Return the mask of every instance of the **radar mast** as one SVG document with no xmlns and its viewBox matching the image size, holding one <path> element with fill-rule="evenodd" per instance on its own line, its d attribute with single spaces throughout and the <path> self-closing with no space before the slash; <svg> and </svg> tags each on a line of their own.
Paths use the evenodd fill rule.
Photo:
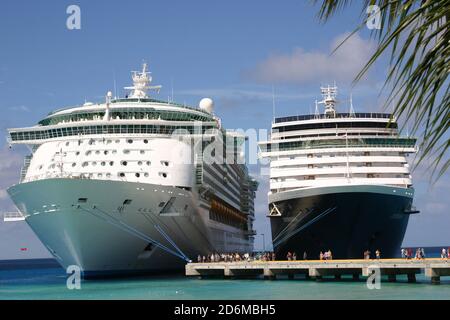
<svg viewBox="0 0 450 320">
<path fill-rule="evenodd" d="M 325 113 L 324 111 L 325 116 L 334 118 L 336 115 L 336 111 L 335 107 L 337 102 L 336 98 L 337 94 L 337 87 L 336 85 L 332 86 L 328 85 L 327 87 L 321 87 L 321 93 L 323 98 L 324 99 L 318 103 L 320 104 L 324 104 L 325 108 Z"/>
<path fill-rule="evenodd" d="M 147 63 L 143 62 L 142 72 L 136 71 L 132 71 L 133 86 L 124 88 L 128 90 L 132 90 L 128 98 L 136 98 L 140 99 L 149 97 L 147 93 L 148 90 L 154 90 L 159 92 L 162 87 L 161 85 L 153 86 L 149 86 L 152 81 L 152 76 L 149 74 L 152 72 L 147 71 Z"/>
</svg>

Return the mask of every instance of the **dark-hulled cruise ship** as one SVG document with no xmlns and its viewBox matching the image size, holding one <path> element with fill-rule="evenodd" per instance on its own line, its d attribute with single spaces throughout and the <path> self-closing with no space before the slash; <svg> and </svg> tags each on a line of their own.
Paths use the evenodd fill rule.
<svg viewBox="0 0 450 320">
<path fill-rule="evenodd" d="M 355 113 L 350 102 L 350 113 L 339 113 L 336 109 L 337 87 L 321 87 L 323 100 L 316 103 L 316 114 L 275 118 L 270 139 L 259 144 L 261 157 L 268 157 L 270 161 L 269 217 L 271 222 L 273 245 L 278 258 L 285 258 L 288 250 L 302 256 L 305 251 L 309 259 L 318 259 L 320 252 L 331 250 L 334 258 L 362 258 L 365 250 L 373 252 L 378 249 L 385 258 L 398 255 L 411 213 L 418 213 L 412 206 L 414 192 L 407 155 L 416 152 L 416 139 L 399 135 L 397 122 L 390 113 Z M 321 114 L 318 107 L 323 105 L 325 110 Z"/>
</svg>

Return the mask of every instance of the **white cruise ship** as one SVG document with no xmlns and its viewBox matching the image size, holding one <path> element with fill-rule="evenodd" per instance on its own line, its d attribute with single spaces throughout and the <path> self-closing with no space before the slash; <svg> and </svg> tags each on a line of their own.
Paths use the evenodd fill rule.
<svg viewBox="0 0 450 320">
<path fill-rule="evenodd" d="M 7 190 L 22 216 L 42 242 L 63 267 L 78 265 L 86 278 L 90 277 L 174 270 L 182 270 L 186 261 L 215 252 L 249 252 L 253 250 L 254 197 L 257 184 L 249 175 L 242 157 L 242 148 L 246 138 L 238 133 L 225 130 L 213 112 L 213 101 L 207 98 L 200 100 L 199 108 L 153 99 L 147 94 L 151 90 L 159 90 L 161 86 L 150 86 L 152 79 L 145 63 L 142 72 L 132 72 L 133 86 L 128 88 L 131 93 L 124 98 L 113 98 L 111 92 L 106 95 L 104 103 L 89 103 L 52 112 L 33 127 L 9 129 L 9 144 L 27 144 L 33 152 L 25 160 L 20 182 Z"/>
<path fill-rule="evenodd" d="M 406 229 L 410 213 L 417 212 L 412 206 L 414 192 L 407 158 L 408 154 L 416 152 L 416 138 L 400 137 L 396 121 L 390 114 L 376 113 L 355 113 L 351 103 L 350 112 L 342 113 L 337 110 L 337 87 L 321 87 L 323 100 L 316 103 L 316 114 L 276 118 L 273 123 L 270 141 L 260 141 L 260 156 L 270 158 L 269 216 L 271 221 L 273 245 L 279 258 L 285 258 L 288 251 L 296 252 L 299 257 L 304 253 L 312 259 L 318 258 L 320 252 L 331 250 L 335 258 L 362 258 L 364 250 L 381 250 L 383 257 L 393 257 L 398 254 Z M 324 112 L 318 111 L 323 104 Z"/>
</svg>

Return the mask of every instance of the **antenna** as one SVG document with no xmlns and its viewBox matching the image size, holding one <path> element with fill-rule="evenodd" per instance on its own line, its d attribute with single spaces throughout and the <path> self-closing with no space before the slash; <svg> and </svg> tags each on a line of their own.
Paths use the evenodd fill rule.
<svg viewBox="0 0 450 320">
<path fill-rule="evenodd" d="M 173 76 L 171 79 L 171 102 L 174 102 L 174 91 L 173 80 Z"/>
<path fill-rule="evenodd" d="M 115 69 L 113 72 L 114 91 L 114 98 L 117 99 L 117 93 L 116 82 L 116 78 Z"/>
<path fill-rule="evenodd" d="M 355 112 L 353 106 L 352 93 L 350 93 L 350 107 L 349 116 L 351 117 L 355 117 Z"/>
<path fill-rule="evenodd" d="M 272 87 L 272 101 L 273 121 L 275 118 L 275 111 L 276 107 L 275 102 L 275 89 L 273 84 Z"/>
<path fill-rule="evenodd" d="M 320 114 L 318 104 L 319 104 L 317 100 L 315 100 L 315 119 L 319 119 L 320 118 Z"/>
</svg>

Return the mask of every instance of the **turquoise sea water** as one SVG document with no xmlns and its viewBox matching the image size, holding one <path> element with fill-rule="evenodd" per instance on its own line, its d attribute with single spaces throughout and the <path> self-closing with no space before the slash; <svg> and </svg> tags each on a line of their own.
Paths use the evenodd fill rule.
<svg viewBox="0 0 450 320">
<path fill-rule="evenodd" d="M 361 299 L 450 299 L 450 277 L 443 277 L 441 285 L 431 285 L 430 280 L 422 276 L 418 276 L 418 283 L 414 284 L 407 283 L 405 278 L 400 277 L 397 283 L 382 282 L 380 290 L 368 290 L 364 281 L 354 282 L 349 279 L 341 282 L 336 282 L 332 280 L 320 282 L 300 279 L 290 280 L 286 279 L 274 280 L 202 280 L 180 276 L 151 277 L 128 279 L 119 279 L 95 281 L 82 281 L 80 290 L 69 290 L 66 286 L 66 275 L 61 268 L 37 268 L 36 269 L 8 270 L 0 270 L 0 299 L 148 299 L 152 300 L 163 299 L 169 300 L 174 299 L 235 299 L 239 300 L 250 299 Z"/>
</svg>

